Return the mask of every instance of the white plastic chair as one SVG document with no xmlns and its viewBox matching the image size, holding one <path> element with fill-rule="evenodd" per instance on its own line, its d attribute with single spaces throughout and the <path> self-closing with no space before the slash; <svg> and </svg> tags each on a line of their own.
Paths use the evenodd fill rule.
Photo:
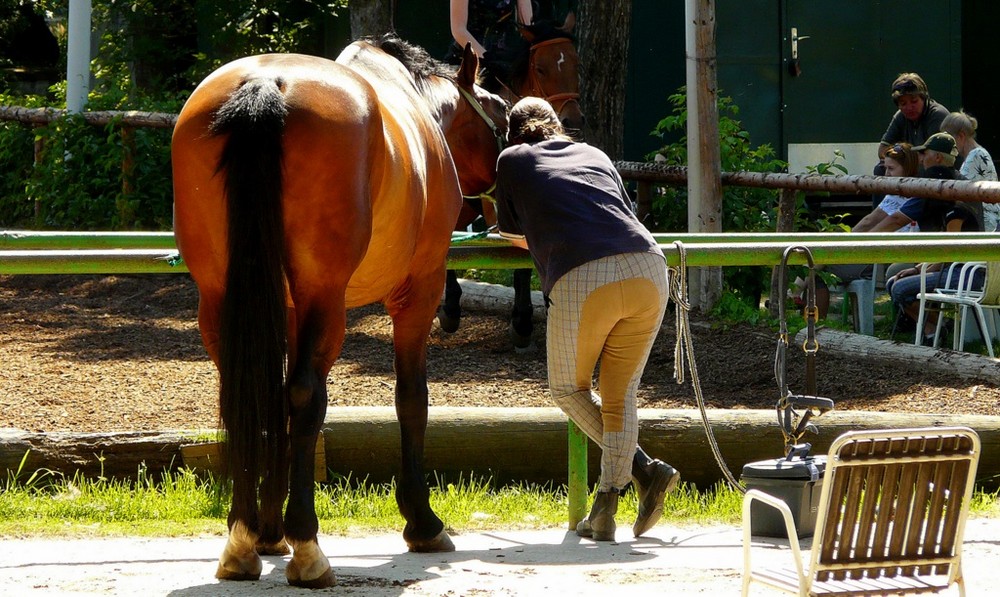
<svg viewBox="0 0 1000 597">
<path fill-rule="evenodd" d="M 929 302 L 940 305 L 939 310 L 943 310 L 947 304 L 955 309 L 955 332 L 952 346 L 954 350 L 964 350 L 966 328 L 965 323 L 969 310 L 972 309 L 981 338 L 986 345 L 989 356 L 995 358 L 992 340 L 996 327 L 994 317 L 996 310 L 1000 310 L 1000 262 L 967 262 L 965 263 L 952 263 L 948 268 L 945 286 L 931 291 L 926 289 L 926 271 L 928 264 L 923 264 L 921 268 L 921 287 L 917 297 L 920 303 L 915 344 L 920 345 L 926 313 L 930 309 Z M 985 270 L 985 283 L 981 290 L 970 289 L 976 272 Z M 944 319 L 939 316 L 935 332 L 934 347 L 938 347 Z M 952 273 L 955 267 L 961 267 L 957 285 L 951 286 Z M 991 310 L 989 319 L 987 319 L 984 309 Z"/>
</svg>

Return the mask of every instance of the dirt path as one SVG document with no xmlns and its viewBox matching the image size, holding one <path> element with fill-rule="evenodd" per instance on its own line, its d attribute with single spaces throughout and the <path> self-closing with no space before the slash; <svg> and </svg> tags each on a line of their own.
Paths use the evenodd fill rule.
<svg viewBox="0 0 1000 597">
<path fill-rule="evenodd" d="M 157 276 L 0 276 L 0 425 L 34 432 L 186 429 L 212 427 L 217 423 L 215 370 L 205 354 L 197 329 L 197 292 L 187 275 Z M 459 332 L 449 336 L 435 328 L 428 350 L 430 392 L 432 405 L 465 406 L 551 406 L 545 391 L 544 324 L 536 332 L 534 353 L 517 354 L 509 347 L 505 320 L 495 315 L 468 313 Z M 896 412 L 1000 414 L 1000 388 L 995 384 L 975 384 L 937 373 L 819 352 L 819 393 L 834 400 L 838 409 Z M 775 334 L 745 326 L 715 328 L 696 324 L 694 344 L 703 390 L 711 408 L 771 408 L 777 398 L 773 367 Z M 391 325 L 380 305 L 351 311 L 345 349 L 329 380 L 331 406 L 392 406 L 393 400 Z M 640 408 L 695 408 L 691 383 L 679 385 L 673 380 L 674 318 L 668 316 L 649 362 L 640 392 Z M 805 380 L 800 350 L 791 350 L 787 376 L 793 391 Z"/>
</svg>

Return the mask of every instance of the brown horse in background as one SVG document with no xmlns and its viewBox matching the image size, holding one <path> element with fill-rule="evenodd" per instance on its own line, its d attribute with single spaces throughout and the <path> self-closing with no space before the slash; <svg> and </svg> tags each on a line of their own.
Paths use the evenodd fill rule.
<svg viewBox="0 0 1000 597">
<path fill-rule="evenodd" d="M 348 308 L 382 301 L 393 322 L 396 382 L 395 403 L 401 431 L 401 472 L 395 497 L 406 523 L 403 536 L 411 552 L 453 551 L 454 545 L 431 507 L 422 464 L 427 415 L 426 343 L 444 285 L 446 257 L 461 202 L 460 183 L 446 138 L 474 178 L 495 171 L 497 151 L 493 133 L 471 104 L 474 100 L 506 128 L 506 103 L 474 85 L 479 62 L 469 49 L 456 76 L 412 72 L 373 42 L 355 42 L 334 61 L 296 54 L 254 56 L 229 63 L 208 76 L 194 91 L 179 116 L 171 145 L 175 193 L 174 228 L 179 251 L 199 289 L 199 324 L 203 341 L 220 374 L 220 414 L 226 434 L 225 464 L 234 484 L 228 538 L 216 574 L 219 579 L 259 579 L 262 554 L 293 553 L 285 574 L 291 584 L 316 588 L 333 585 L 336 579 L 318 543 L 313 488 L 313 454 L 328 404 L 326 378 L 342 349 Z M 385 46 L 398 53 L 419 51 L 411 66 L 427 53 L 397 40 Z"/>
<path fill-rule="evenodd" d="M 572 36 L 556 28 L 550 22 L 521 27 L 521 32 L 526 44 L 519 54 L 511 59 L 512 68 L 508 76 L 498 72 L 492 74 L 499 80 L 507 79 L 502 88 L 495 90 L 513 103 L 525 96 L 541 97 L 551 103 L 568 134 L 581 140 L 585 117 L 579 102 L 579 59 Z M 510 336 L 516 350 L 529 349 L 533 328 L 533 308 L 531 300 L 531 269 L 514 270 L 512 284 L 515 294 L 510 323 Z M 478 193 L 464 192 L 466 199 L 454 230 L 463 231 L 481 215 L 490 227 L 496 224 L 496 215 L 492 204 L 494 184 L 486 191 Z M 445 332 L 454 332 L 460 327 L 462 290 L 455 270 L 448 270 L 444 303 L 438 314 L 440 325 Z"/>
</svg>

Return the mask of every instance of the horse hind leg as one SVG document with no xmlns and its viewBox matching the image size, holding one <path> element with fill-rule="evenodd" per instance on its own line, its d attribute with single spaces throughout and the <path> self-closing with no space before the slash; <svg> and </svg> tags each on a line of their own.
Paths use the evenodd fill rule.
<svg viewBox="0 0 1000 597">
<path fill-rule="evenodd" d="M 531 290 L 530 286 L 532 269 L 519 269 L 514 271 L 513 278 L 513 285 L 515 293 L 514 305 L 511 312 L 510 329 L 510 337 L 517 351 L 522 352 L 530 350 L 533 327 L 533 307 L 531 299 Z"/>
<path fill-rule="evenodd" d="M 426 343 L 434 313 L 435 297 L 413 289 L 410 297 L 396 297 L 385 304 L 392 319 L 395 356 L 394 369 L 396 373 L 395 406 L 400 428 L 401 452 L 401 472 L 396 489 L 396 499 L 400 512 L 406 521 L 403 536 L 410 551 L 423 553 L 450 552 L 456 550 L 443 523 L 430 507 L 429 492 L 423 469 L 423 456 L 428 415 L 428 394 L 426 370 Z"/>
<path fill-rule="evenodd" d="M 290 469 L 289 494 L 285 517 L 285 539 L 292 548 L 292 558 L 286 568 L 286 577 L 290 585 L 315 589 L 336 585 L 336 578 L 327 558 L 318 544 L 318 521 L 315 509 L 314 478 L 314 462 L 316 443 L 325 418 L 328 400 L 326 377 L 329 366 L 320 366 L 317 361 L 333 363 L 343 344 L 346 326 L 346 314 L 342 303 L 321 314 L 313 312 L 305 331 L 298 343 L 300 347 L 288 380 Z M 317 339 L 324 336 L 323 344 L 332 356 L 315 358 Z"/>
<path fill-rule="evenodd" d="M 460 301 L 462 294 L 462 289 L 455 270 L 448 270 L 447 273 L 444 304 L 438 313 L 439 322 L 442 330 L 448 333 L 454 333 L 459 329 L 462 312 Z"/>
</svg>

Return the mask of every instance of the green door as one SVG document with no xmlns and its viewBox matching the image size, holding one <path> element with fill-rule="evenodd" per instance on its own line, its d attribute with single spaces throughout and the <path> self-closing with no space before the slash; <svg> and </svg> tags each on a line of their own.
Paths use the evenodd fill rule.
<svg viewBox="0 0 1000 597">
<path fill-rule="evenodd" d="M 870 174 L 877 158 L 874 150 L 896 109 L 889 97 L 890 84 L 900 72 L 917 72 L 926 80 L 932 97 L 953 109 L 957 109 L 957 98 L 961 98 L 961 2 L 957 0 L 931 3 L 902 1 L 862 1 L 822 2 L 815 0 L 784 0 L 781 27 L 781 142 L 793 172 L 804 155 L 808 164 L 832 159 L 834 149 L 842 149 L 852 174 Z"/>
</svg>

